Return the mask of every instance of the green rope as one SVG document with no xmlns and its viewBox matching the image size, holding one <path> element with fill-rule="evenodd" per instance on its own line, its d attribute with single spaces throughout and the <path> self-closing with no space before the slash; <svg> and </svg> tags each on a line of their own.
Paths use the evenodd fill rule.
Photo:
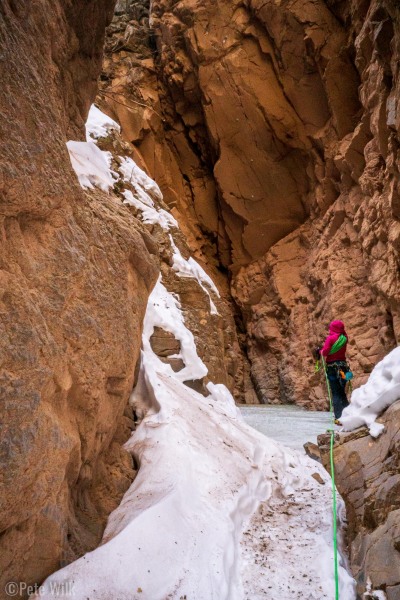
<svg viewBox="0 0 400 600">
<path fill-rule="evenodd" d="M 330 463 L 332 486 L 333 508 L 332 506 L 333 518 L 333 534 L 334 556 L 335 595 L 335 600 L 339 600 L 339 587 L 338 564 L 337 533 L 337 513 L 336 490 L 335 482 L 334 459 L 334 414 L 332 397 L 327 372 L 326 365 L 324 357 L 322 357 L 322 361 L 328 393 L 331 417 L 330 442 Z"/>
</svg>

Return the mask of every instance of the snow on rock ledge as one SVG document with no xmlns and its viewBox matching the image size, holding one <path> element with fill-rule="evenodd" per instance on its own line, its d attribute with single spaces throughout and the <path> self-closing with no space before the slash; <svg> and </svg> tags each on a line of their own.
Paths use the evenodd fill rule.
<svg viewBox="0 0 400 600">
<path fill-rule="evenodd" d="M 124 204 L 132 206 L 140 211 L 142 221 L 147 224 L 157 224 L 167 231 L 174 227 L 179 227 L 176 219 L 168 212 L 155 204 L 162 202 L 163 198 L 160 188 L 130 157 L 122 156 L 115 157 L 118 164 L 118 174 L 110 169 L 113 158 L 112 153 L 100 150 L 96 144 L 99 139 L 104 138 L 113 132 L 120 133 L 119 125 L 96 107 L 92 105 L 90 109 L 86 126 L 86 142 L 74 141 L 68 141 L 67 145 L 72 166 L 78 178 L 81 187 L 88 189 L 98 188 L 107 192 L 118 182 L 125 184 L 121 189 Z"/>
<path fill-rule="evenodd" d="M 86 125 L 86 142 L 76 141 L 71 140 L 66 143 L 69 153 L 72 166 L 78 178 L 81 187 L 85 189 L 93 189 L 97 187 L 107 193 L 114 185 L 117 178 L 111 170 L 111 165 L 112 157 L 111 153 L 100 150 L 95 143 L 98 138 L 105 137 L 112 131 L 120 131 L 119 125 L 95 106 L 93 104 L 90 109 Z"/>
<path fill-rule="evenodd" d="M 111 153 L 102 151 L 98 148 L 94 142 L 67 141 L 67 146 L 69 153 L 72 166 L 78 178 L 81 187 L 89 189 L 96 187 L 107 192 L 112 188 L 115 182 L 112 175 L 110 167 L 111 163 Z"/>
<path fill-rule="evenodd" d="M 376 423 L 376 418 L 387 408 L 396 401 L 400 399 L 400 346 L 393 350 L 381 361 L 374 368 L 366 383 L 353 391 L 350 404 L 343 412 L 341 419 L 345 431 L 350 431 L 362 426 L 367 426 L 372 437 L 377 437 L 384 431 L 384 425 Z"/>
<path fill-rule="evenodd" d="M 119 170 L 125 183 L 131 186 L 132 190 L 127 189 L 122 192 L 125 199 L 124 203 L 133 206 L 141 211 L 143 222 L 153 224 L 158 223 L 163 229 L 168 231 L 172 227 L 178 227 L 178 223 L 172 215 L 162 208 L 156 208 L 153 198 L 159 201 L 163 199 L 162 193 L 156 182 L 149 177 L 143 170 L 139 168 L 133 160 L 129 157 L 119 157 L 120 163 Z"/>
<path fill-rule="evenodd" d="M 90 108 L 86 125 L 86 141 L 89 142 L 103 137 L 107 137 L 111 132 L 115 131 L 120 132 L 120 126 L 112 119 L 93 104 Z"/>
<path fill-rule="evenodd" d="M 181 253 L 175 243 L 171 235 L 169 237 L 172 250 L 173 250 L 173 265 L 172 267 L 178 276 L 192 278 L 196 279 L 199 285 L 208 296 L 210 304 L 210 314 L 218 314 L 216 307 L 206 286 L 208 286 L 216 295 L 219 299 L 220 294 L 213 281 L 199 264 L 190 256 L 188 260 L 184 259 Z"/>
<path fill-rule="evenodd" d="M 149 298 L 148 305 L 144 322 L 143 337 L 143 360 L 147 360 L 150 369 L 154 362 L 159 372 L 161 370 L 168 375 L 173 376 L 181 381 L 200 379 L 204 377 L 208 372 L 207 368 L 198 355 L 193 334 L 186 328 L 180 307 L 180 303 L 174 295 L 168 291 L 162 283 L 160 277 Z M 153 353 L 150 342 L 155 327 L 159 327 L 173 334 L 180 343 L 181 349 L 180 353 L 173 356 L 181 358 L 185 364 L 184 368 L 178 372 L 174 372 L 169 364 L 162 363 L 158 358 L 154 361 L 155 354 Z"/>
</svg>

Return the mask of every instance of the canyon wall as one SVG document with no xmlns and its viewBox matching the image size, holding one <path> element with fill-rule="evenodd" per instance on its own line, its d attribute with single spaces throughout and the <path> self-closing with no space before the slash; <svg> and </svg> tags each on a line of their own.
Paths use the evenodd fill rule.
<svg viewBox="0 0 400 600">
<path fill-rule="evenodd" d="M 112 16 L 113 0 L 71 0 L 65 2 L 6 0 L 0 6 L 0 78 L 0 138 L 2 143 L 0 181 L 1 223 L 0 286 L 1 367 L 0 380 L 0 471 L 0 597 L 6 581 L 25 581 L 28 585 L 42 581 L 45 576 L 99 543 L 108 514 L 116 507 L 134 477 L 132 458 L 120 445 L 128 438 L 133 421 L 126 404 L 132 388 L 140 347 L 141 329 L 148 296 L 158 275 L 158 261 L 142 227 L 115 199 L 102 192 L 84 194 L 72 169 L 65 143 L 67 139 L 83 138 L 86 116 L 97 89 L 105 27 Z"/>
<path fill-rule="evenodd" d="M 208 396 L 206 386 L 209 381 L 226 385 L 237 401 L 253 403 L 257 400 L 250 376 L 250 366 L 245 354 L 245 337 L 241 330 L 241 319 L 237 308 L 232 300 L 227 280 L 215 265 L 208 263 L 203 253 L 195 259 L 185 234 L 185 217 L 180 213 L 178 222 L 172 215 L 157 184 L 142 171 L 138 181 L 142 178 L 148 179 L 148 183 L 138 192 L 136 156 L 135 148 L 124 140 L 118 131 L 114 130 L 97 140 L 98 147 L 112 156 L 112 168 L 119 178 L 114 186 L 113 193 L 130 213 L 141 222 L 153 246 L 158 250 L 160 275 L 164 284 L 179 300 L 186 324 L 194 336 L 198 355 L 208 369 L 208 374 L 200 381 L 184 382 Z M 182 356 L 174 358 L 181 351 L 167 332 L 160 330 L 153 337 L 154 346 L 153 350 L 177 371 L 183 368 Z M 144 205 L 141 201 L 143 193 L 148 196 Z M 132 193 L 134 201 L 128 193 Z"/>
<path fill-rule="evenodd" d="M 124 139 L 132 145 L 134 155 L 160 185 L 169 208 L 181 222 L 193 253 L 226 276 L 244 326 L 252 380 L 260 402 L 295 402 L 304 406 L 325 408 L 325 393 L 320 377 L 314 374 L 310 349 L 322 342 L 331 318 L 344 319 L 350 338 L 350 357 L 357 384 L 362 383 L 376 362 L 399 341 L 400 331 L 399 249 L 400 245 L 399 178 L 399 8 L 394 0 L 337 1 L 285 0 L 214 2 L 154 0 L 149 14 L 149 3 L 142 0 L 120 0 L 108 31 L 105 63 L 101 79 L 100 98 L 121 124 Z"/>
</svg>

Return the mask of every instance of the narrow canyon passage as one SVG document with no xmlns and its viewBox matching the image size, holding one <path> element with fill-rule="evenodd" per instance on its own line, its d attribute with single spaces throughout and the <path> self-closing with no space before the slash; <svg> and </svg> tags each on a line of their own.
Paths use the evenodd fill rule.
<svg viewBox="0 0 400 600">
<path fill-rule="evenodd" d="M 400 600 L 400 6 L 397 0 L 97 0 L 0 1 L 0 529 L 0 597 L 93 600 L 319 600 L 335 598 L 334 554 L 329 435 L 320 435 L 314 461 L 301 448 L 331 426 L 324 376 L 315 370 L 313 352 L 326 338 L 329 323 L 340 318 L 346 325 L 347 358 L 354 376 L 351 402 L 333 433 L 338 506 L 340 600 Z"/>
<path fill-rule="evenodd" d="M 113 161 L 113 155 L 98 149 L 102 139 L 119 138 L 119 126 L 96 108 L 91 108 L 87 125 L 89 142 L 68 144 L 75 171 L 83 187 L 113 185 L 118 177 L 119 190 L 127 206 L 132 206 L 144 223 L 161 229 L 169 256 L 150 295 L 144 321 L 140 370 L 129 402 L 140 422 L 125 445 L 140 469 L 118 508 L 111 513 L 100 546 L 46 579 L 35 598 L 54 599 L 73 582 L 74 598 L 125 598 L 155 600 L 169 598 L 185 598 L 229 600 L 273 598 L 307 598 L 315 600 L 332 597 L 334 589 L 331 494 L 328 475 L 322 466 L 300 452 L 274 442 L 246 424 L 227 387 L 215 381 L 198 353 L 195 337 L 186 322 L 185 289 L 188 284 L 201 293 L 202 322 L 221 327 L 224 301 L 213 281 L 193 257 L 185 258 L 178 222 L 165 211 L 158 186 L 126 156 Z M 353 600 L 355 583 L 350 573 L 343 545 L 340 563 L 340 589 L 343 600 Z"/>
<path fill-rule="evenodd" d="M 100 546 L 46 579 L 35 597 L 53 599 L 73 582 L 74 597 L 103 599 L 114 597 L 155 600 L 167 598 L 227 599 L 304 598 L 315 600 L 334 597 L 334 565 L 330 478 L 324 469 L 300 450 L 292 450 L 265 437 L 246 425 L 227 387 L 215 381 L 198 352 L 195 336 L 186 323 L 187 308 L 186 285 L 200 293 L 201 323 L 216 328 L 223 324 L 224 300 L 212 279 L 183 245 L 178 222 L 164 207 L 162 195 L 157 185 L 129 158 L 100 149 L 103 140 L 118 153 L 119 125 L 93 106 L 87 125 L 88 142 L 68 144 L 71 160 L 81 185 L 86 188 L 119 185 L 118 190 L 126 206 L 131 207 L 146 226 L 157 226 L 164 242 L 164 258 L 158 280 L 150 295 L 144 322 L 139 375 L 129 402 L 140 422 L 124 447 L 132 454 L 139 469 L 121 504 L 110 516 Z M 339 587 L 341 599 L 356 599 L 356 583 L 351 574 L 344 543 L 345 507 L 339 498 Z M 365 401 L 355 402 L 343 420 L 351 429 L 365 419 L 371 430 L 378 427 L 364 411 L 364 404 L 370 397 L 367 392 Z M 379 397 L 375 414 L 396 398 L 396 386 L 391 392 L 386 381 L 370 384 Z M 321 415 L 313 430 L 328 424 Z M 297 411 L 300 426 L 302 411 Z"/>
</svg>

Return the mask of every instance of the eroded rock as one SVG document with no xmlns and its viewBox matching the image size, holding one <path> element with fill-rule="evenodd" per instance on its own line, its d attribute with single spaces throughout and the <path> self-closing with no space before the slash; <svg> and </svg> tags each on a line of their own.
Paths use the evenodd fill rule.
<svg viewBox="0 0 400 600">
<path fill-rule="evenodd" d="M 154 0 L 151 15 L 146 1 L 129 0 L 126 10 L 116 16 L 110 28 L 100 97 L 122 124 L 123 137 L 133 144 L 136 157 L 159 183 L 168 206 L 180 221 L 192 252 L 228 274 L 231 292 L 242 313 L 252 379 L 260 402 L 292 402 L 316 408 L 325 408 L 327 403 L 323 380 L 313 374 L 311 350 L 322 342 L 330 319 L 344 319 L 350 336 L 350 357 L 357 384 L 362 383 L 376 362 L 399 341 L 399 184 L 398 145 L 399 118 L 397 113 L 399 14 L 394 0 L 371 0 L 345 3 L 304 0 L 227 2 L 197 4 L 190 1 Z M 143 37 L 128 48 L 120 44 L 143 24 Z"/>
<path fill-rule="evenodd" d="M 140 345 L 142 321 L 149 293 L 157 278 L 158 260 L 145 245 L 143 229 L 117 198 L 98 192 L 84 194 L 71 167 L 65 141 L 84 137 L 83 125 L 96 90 L 96 80 L 100 69 L 105 26 L 112 15 L 113 0 L 27 3 L 21 0 L 3 1 L 0 8 L 0 34 L 1 44 L 0 137 L 2 142 L 0 186 L 1 206 L 0 230 L 2 238 L 0 262 L 1 363 L 0 384 L 1 435 L 0 452 L 1 483 L 0 500 L 0 586 L 3 591 L 6 581 L 23 581 L 30 585 L 42 581 L 45 576 L 98 544 L 109 512 L 115 508 L 135 475 L 131 459 L 121 446 L 130 434 L 132 422 L 123 414 L 134 380 Z"/>
</svg>

